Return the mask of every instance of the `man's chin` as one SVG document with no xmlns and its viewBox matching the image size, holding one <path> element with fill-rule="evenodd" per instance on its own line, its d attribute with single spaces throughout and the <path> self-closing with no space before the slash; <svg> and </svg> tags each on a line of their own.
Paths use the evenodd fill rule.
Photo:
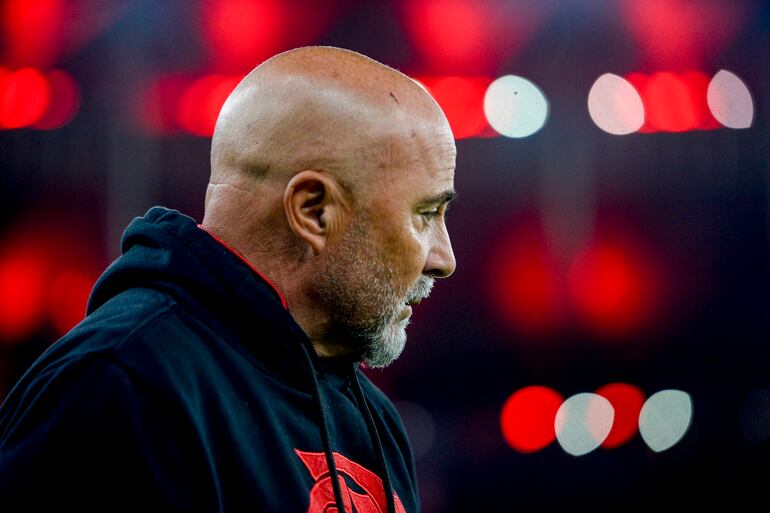
<svg viewBox="0 0 770 513">
<path fill-rule="evenodd" d="M 382 368 L 386 367 L 395 361 L 401 354 L 405 348 L 406 340 L 406 333 L 405 329 L 408 322 L 408 318 L 403 321 L 398 321 L 392 326 L 387 334 L 383 334 L 375 340 L 372 341 L 364 352 L 362 358 L 364 362 L 368 367 L 377 368 Z"/>
</svg>

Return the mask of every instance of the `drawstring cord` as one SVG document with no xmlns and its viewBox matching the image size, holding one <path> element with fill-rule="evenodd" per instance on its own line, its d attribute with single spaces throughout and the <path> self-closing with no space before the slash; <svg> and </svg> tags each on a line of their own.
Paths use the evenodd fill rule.
<svg viewBox="0 0 770 513">
<path fill-rule="evenodd" d="M 389 472 L 386 463 L 380 437 L 368 404 L 361 387 L 356 371 L 357 364 L 352 367 L 352 376 L 353 390 L 361 409 L 363 409 L 364 416 L 369 432 L 370 438 L 375 448 L 376 455 L 382 472 L 384 490 L 388 513 L 396 513 L 393 490 Z"/>
<path fill-rule="evenodd" d="M 313 364 L 309 351 L 305 344 L 301 344 L 305 360 L 312 385 L 312 395 L 321 419 L 320 427 L 322 442 L 328 468 L 331 476 L 334 495 L 338 513 L 345 513 L 344 503 L 342 497 L 338 474 L 333 455 L 331 451 L 326 414 L 322 403 L 321 394 L 315 372 L 315 368 Z"/>
</svg>

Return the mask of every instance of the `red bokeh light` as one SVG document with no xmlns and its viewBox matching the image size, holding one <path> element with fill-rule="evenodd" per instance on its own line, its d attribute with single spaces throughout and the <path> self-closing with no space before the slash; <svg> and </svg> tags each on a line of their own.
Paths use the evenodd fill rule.
<svg viewBox="0 0 770 513">
<path fill-rule="evenodd" d="M 451 77 L 422 77 L 418 79 L 428 90 L 441 107 L 448 120 L 456 140 L 480 135 L 489 128 L 483 108 L 484 96 L 492 79 L 487 77 Z"/>
<path fill-rule="evenodd" d="M 0 80 L 0 125 L 4 128 L 18 128 L 30 126 L 41 120 L 49 107 L 51 100 L 51 88 L 47 79 L 41 72 L 33 68 L 25 68 L 10 72 L 2 70 Z"/>
<path fill-rule="evenodd" d="M 66 16 L 67 4 L 62 0 L 5 0 L 2 11 L 3 31 L 6 54 L 4 60 L 14 66 L 29 66 L 48 67 L 54 64 L 60 53 L 62 44 L 62 31 L 63 21 Z"/>
<path fill-rule="evenodd" d="M 600 334 L 612 336 L 622 336 L 642 327 L 649 318 L 657 298 L 658 278 L 652 265 L 641 251 L 634 249 L 629 245 L 616 242 L 601 242 L 590 247 L 575 259 L 569 271 L 568 280 L 569 287 L 577 312 L 584 322 Z"/>
<path fill-rule="evenodd" d="M 82 220 L 76 219 L 65 212 L 48 210 L 44 207 L 36 209 L 33 215 L 21 220 L 10 232 L 2 234 L 0 241 L 0 342 L 17 343 L 38 331 L 53 326 L 61 334 L 83 316 L 90 288 L 100 268 L 94 258 L 93 242 L 82 229 L 73 229 L 72 226 L 82 226 Z"/>
<path fill-rule="evenodd" d="M 23 337 L 29 334 L 39 327 L 45 316 L 45 297 L 47 289 L 47 277 L 49 270 L 49 264 L 41 253 L 31 248 L 25 247 L 12 248 L 0 258 L 0 341 L 12 341 Z"/>
<path fill-rule="evenodd" d="M 282 27 L 288 26 L 290 13 L 284 3 L 276 0 L 213 0 L 202 3 L 201 21 L 203 34 L 213 53 L 213 60 L 219 70 L 236 71 L 250 69 L 282 48 L 284 42 Z"/>
<path fill-rule="evenodd" d="M 553 7 L 549 3 L 536 0 L 519 0 L 513 10 L 507 3 L 490 0 L 409 0 L 402 3 L 402 17 L 413 45 L 422 58 L 421 68 L 433 73 L 494 74 L 530 41 Z"/>
<path fill-rule="evenodd" d="M 646 121 L 654 130 L 672 132 L 682 132 L 696 128 L 700 117 L 696 114 L 689 88 L 678 76 L 668 72 L 659 72 L 652 75 L 647 82 L 642 96 L 645 100 Z"/>
<path fill-rule="evenodd" d="M 595 393 L 607 399 L 611 404 L 614 410 L 613 425 L 607 437 L 601 445 L 605 448 L 616 448 L 626 443 L 634 436 L 638 429 L 638 420 L 640 412 L 646 398 L 643 392 L 636 386 L 624 383 L 612 383 L 599 388 Z"/>
<path fill-rule="evenodd" d="M 180 127 L 191 134 L 206 137 L 212 137 L 219 112 L 228 96 L 240 81 L 240 77 L 227 77 L 219 75 L 207 75 L 195 81 L 184 90 L 177 106 L 177 122 Z"/>
<path fill-rule="evenodd" d="M 631 34 L 638 43 L 647 66 L 679 71 L 704 65 L 708 59 L 713 59 L 721 52 L 739 30 L 747 16 L 747 2 L 728 2 L 720 0 L 701 0 L 694 2 L 687 0 L 623 0 L 621 4 L 621 14 Z"/>
<path fill-rule="evenodd" d="M 530 386 L 521 389 L 510 396 L 505 403 L 501 412 L 501 429 L 506 442 L 514 449 L 523 453 L 531 453 L 544 449 L 556 439 L 555 424 L 556 414 L 563 401 L 563 397 L 555 391 L 547 387 L 541 386 Z"/>
<path fill-rule="evenodd" d="M 635 87 L 643 101 L 645 112 L 645 123 L 638 132 L 678 132 L 694 130 L 711 130 L 721 126 L 712 115 L 707 103 L 707 90 L 710 79 L 704 72 L 691 70 L 683 73 L 660 72 L 649 75 L 636 72 L 628 74 L 625 78 Z"/>
<path fill-rule="evenodd" d="M 708 88 L 711 78 L 701 71 L 690 70 L 681 74 L 680 78 L 688 89 L 690 98 L 696 118 L 695 125 L 699 130 L 712 130 L 720 128 L 722 126 L 714 117 L 708 105 L 707 96 Z"/>
<path fill-rule="evenodd" d="M 84 318 L 88 299 L 95 280 L 87 274 L 81 271 L 73 269 L 64 269 L 56 273 L 50 285 L 48 297 L 48 302 L 51 321 L 58 334 L 62 335 L 68 331 Z"/>
<path fill-rule="evenodd" d="M 191 78 L 179 75 L 166 75 L 150 79 L 141 90 L 131 107 L 132 112 L 137 116 L 137 121 L 140 128 L 153 135 L 166 135 L 174 133 L 179 130 L 177 123 L 177 106 L 181 97 L 185 90 L 192 82 Z"/>
<path fill-rule="evenodd" d="M 408 3 L 410 10 L 407 17 L 410 30 L 416 45 L 426 57 L 442 66 L 458 67 L 462 69 L 475 66 L 473 61 L 485 58 L 487 36 L 491 26 L 490 15 L 484 2 L 474 2 L 466 0 L 421 0 Z"/>
<path fill-rule="evenodd" d="M 494 305 L 505 322 L 518 331 L 531 336 L 541 336 L 550 333 L 559 326 L 562 320 L 562 305 L 558 272 L 542 232 L 531 226 L 522 226 L 506 241 L 500 246 L 499 253 L 494 261 L 499 263 L 490 269 L 490 283 Z"/>
<path fill-rule="evenodd" d="M 80 91 L 77 83 L 69 73 L 59 70 L 52 70 L 47 76 L 51 91 L 51 101 L 48 108 L 38 122 L 34 124 L 33 128 L 48 130 L 57 129 L 65 125 L 71 121 L 77 113 L 79 109 L 81 100 Z"/>
</svg>

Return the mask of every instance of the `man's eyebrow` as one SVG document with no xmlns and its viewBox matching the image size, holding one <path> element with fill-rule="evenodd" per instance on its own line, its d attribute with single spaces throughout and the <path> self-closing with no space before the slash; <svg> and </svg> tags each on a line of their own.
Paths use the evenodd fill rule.
<svg viewBox="0 0 770 513">
<path fill-rule="evenodd" d="M 420 203 L 422 205 L 427 205 L 449 203 L 457 199 L 459 195 L 453 190 L 448 190 L 437 194 L 423 199 Z"/>
</svg>

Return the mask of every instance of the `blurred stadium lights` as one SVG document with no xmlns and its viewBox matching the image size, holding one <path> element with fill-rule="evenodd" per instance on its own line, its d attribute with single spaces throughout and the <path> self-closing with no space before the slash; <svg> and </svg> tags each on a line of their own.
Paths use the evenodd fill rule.
<svg viewBox="0 0 770 513">
<path fill-rule="evenodd" d="M 54 274 L 49 286 L 47 306 L 51 323 L 57 335 L 64 335 L 85 317 L 86 307 L 91 290 L 96 281 L 96 277 L 91 273 L 77 267 L 67 267 L 59 270 Z"/>
<path fill-rule="evenodd" d="M 753 102 L 747 86 L 734 74 L 726 70 L 721 70 L 711 79 L 703 72 L 690 70 L 682 73 L 657 72 L 650 75 L 637 72 L 630 73 L 624 78 L 608 73 L 599 77 L 593 85 L 588 95 L 588 108 L 591 118 L 598 127 L 611 134 L 623 135 L 635 132 L 682 132 L 696 130 L 713 130 L 723 126 L 731 128 L 745 128 L 750 127 L 753 119 Z"/>
<path fill-rule="evenodd" d="M 56 335 L 63 335 L 85 316 L 86 303 L 100 266 L 96 264 L 93 242 L 87 239 L 85 234 L 71 229 L 76 223 L 57 213 L 38 213 L 42 220 L 29 218 L 19 222 L 3 235 L 0 247 L 0 344 L 13 344 L 24 342 L 25 338 L 50 327 Z"/>
<path fill-rule="evenodd" d="M 0 128 L 6 129 L 29 128 L 50 130 L 66 125 L 76 114 L 80 105 L 80 91 L 78 85 L 69 73 L 59 70 L 44 72 L 35 68 L 27 67 L 18 70 L 0 69 Z"/>
<path fill-rule="evenodd" d="M 689 394 L 680 390 L 663 390 L 654 394 L 647 399 L 640 412 L 639 419 L 639 431 L 646 444 L 655 452 L 661 452 L 670 448 L 675 445 L 682 439 L 689 429 L 693 416 L 692 400 Z"/>
<path fill-rule="evenodd" d="M 589 91 L 588 100 L 588 108 L 590 116 L 596 125 L 607 133 L 618 135 L 623 135 L 635 132 L 641 128 L 645 120 L 644 106 L 640 95 L 630 82 L 617 75 L 606 73 L 598 78 Z"/>
<path fill-rule="evenodd" d="M 726 70 L 720 70 L 712 79 L 708 85 L 707 96 L 708 105 L 715 118 L 726 127 L 738 129 L 749 128 L 752 124 L 754 113 L 753 103 L 750 91 L 743 81 L 733 73 Z"/>
<path fill-rule="evenodd" d="M 249 70 L 256 64 L 284 48 L 283 30 L 288 25 L 291 13 L 283 1 L 275 0 L 210 0 L 200 2 L 201 13 L 200 17 L 202 34 L 212 53 L 210 60 L 219 69 L 230 71 Z"/>
<path fill-rule="evenodd" d="M 638 387 L 624 383 L 612 383 L 599 388 L 595 393 L 577 393 L 564 400 L 554 389 L 538 385 L 523 387 L 515 392 L 506 400 L 501 412 L 501 428 L 504 439 L 515 450 L 522 453 L 534 453 L 547 447 L 556 439 L 565 452 L 574 456 L 582 456 L 598 448 L 613 449 L 623 445 L 633 438 L 638 428 L 640 435 L 649 448 L 656 452 L 661 452 L 674 446 L 685 436 L 692 422 L 692 400 L 689 394 L 680 390 L 661 390 L 645 400 L 643 393 Z"/>
<path fill-rule="evenodd" d="M 0 5 L 0 38 L 3 50 L 2 62 L 15 68 L 28 66 L 46 69 L 50 68 L 67 56 L 85 45 L 112 25 L 133 3 L 113 0 L 4 0 Z"/>
<path fill-rule="evenodd" d="M 594 242 L 574 259 L 568 271 L 567 282 L 572 304 L 580 321 L 596 335 L 606 338 L 621 338 L 626 335 L 638 332 L 653 319 L 663 300 L 663 286 L 659 270 L 651 256 L 629 242 L 617 240 Z"/>
<path fill-rule="evenodd" d="M 489 85 L 484 98 L 484 111 L 491 127 L 503 136 L 514 138 L 520 138 L 529 136 L 541 129 L 546 122 L 549 111 L 548 102 L 540 89 L 527 79 L 513 75 L 506 75 L 495 80 Z"/>
<path fill-rule="evenodd" d="M 610 402 L 600 395 L 589 393 L 578 393 L 565 400 L 559 408 L 554 421 L 557 440 L 564 451 L 574 456 L 582 456 L 598 448 L 607 437 L 613 425 L 614 415 L 614 410 Z"/>
<path fill-rule="evenodd" d="M 199 5 L 199 18 L 202 40 L 207 50 L 209 68 L 220 73 L 235 74 L 248 72 L 257 64 L 281 51 L 311 43 L 317 39 L 337 15 L 337 1 L 325 0 L 322 10 L 318 8 L 318 3 L 313 0 L 200 0 Z"/>
<path fill-rule="evenodd" d="M 601 446 L 608 449 L 616 448 L 626 443 L 636 434 L 638 427 L 638 420 L 641 409 L 645 401 L 645 395 L 639 387 L 626 383 L 611 383 L 598 388 L 595 393 L 607 399 L 611 404 L 614 410 L 614 417 L 612 428 Z"/>
<path fill-rule="evenodd" d="M 227 75 L 211 74 L 196 78 L 180 75 L 167 75 L 148 80 L 137 99 L 138 104 L 133 110 L 139 127 L 150 134 L 159 136 L 170 135 L 183 131 L 196 136 L 205 137 L 212 136 L 218 114 L 227 97 L 237 85 L 244 75 Z"/>
<path fill-rule="evenodd" d="M 52 66 L 59 58 L 63 45 L 63 33 L 65 22 L 68 17 L 68 3 L 63 0 L 6 0 L 2 6 L 2 22 L 5 46 L 4 57 L 3 61 L 17 66 L 34 66 L 46 68 Z"/>
<path fill-rule="evenodd" d="M 222 107 L 228 96 L 235 88 L 242 78 L 241 76 L 232 77 L 217 75 L 208 75 L 194 81 L 184 91 L 177 106 L 176 119 L 179 126 L 184 130 L 191 134 L 203 137 L 209 137 L 213 135 L 217 118 Z"/>
<path fill-rule="evenodd" d="M 563 323 L 563 297 L 558 269 L 548 245 L 541 225 L 536 222 L 523 222 L 510 231 L 508 236 L 503 239 L 491 260 L 501 264 L 496 266 L 490 266 L 489 281 L 491 306 L 506 326 L 526 335 L 526 339 L 538 339 L 553 332 Z"/>
<path fill-rule="evenodd" d="M 563 401 L 562 396 L 553 389 L 543 386 L 528 386 L 513 393 L 506 401 L 502 409 L 500 420 L 502 433 L 508 445 L 519 452 L 526 453 L 531 453 L 539 451 L 547 447 L 556 439 L 555 422 L 556 415 Z"/>
<path fill-rule="evenodd" d="M 7 246 L 0 257 L 0 342 L 11 343 L 18 341 L 38 330 L 45 316 L 46 296 L 46 291 L 48 284 L 48 262 L 42 252 L 33 248 L 18 246 L 11 248 Z"/>
<path fill-rule="evenodd" d="M 520 0 L 515 3 L 494 0 L 402 0 L 401 14 L 412 43 L 420 55 L 428 72 L 441 73 L 487 74 L 497 72 L 503 64 L 526 45 L 540 28 L 553 6 L 550 2 L 535 0 Z"/>
<path fill-rule="evenodd" d="M 424 86 L 442 108 L 452 129 L 455 139 L 462 139 L 471 137 L 496 135 L 487 122 L 483 108 L 484 96 L 488 87 L 493 79 L 484 76 L 470 77 L 448 76 L 446 77 L 419 77 L 415 79 Z"/>
<path fill-rule="evenodd" d="M 493 260 L 502 264 L 491 269 L 488 277 L 490 304 L 505 326 L 524 336 L 523 340 L 540 340 L 566 327 L 572 319 L 598 339 L 618 340 L 635 333 L 641 333 L 649 328 L 670 298 L 671 286 L 664 277 L 668 271 L 653 252 L 642 241 L 635 238 L 622 228 L 602 229 L 594 235 L 594 240 L 572 255 L 563 255 L 564 263 L 557 258 L 539 222 L 524 221 L 509 229 L 509 234 L 498 246 Z"/>
<path fill-rule="evenodd" d="M 719 54 L 734 38 L 743 25 L 748 15 L 747 2 L 712 0 L 700 0 L 696 2 L 685 0 L 619 0 L 621 18 L 641 51 L 644 66 L 648 68 L 676 71 L 702 67 L 706 62 Z"/>
</svg>

